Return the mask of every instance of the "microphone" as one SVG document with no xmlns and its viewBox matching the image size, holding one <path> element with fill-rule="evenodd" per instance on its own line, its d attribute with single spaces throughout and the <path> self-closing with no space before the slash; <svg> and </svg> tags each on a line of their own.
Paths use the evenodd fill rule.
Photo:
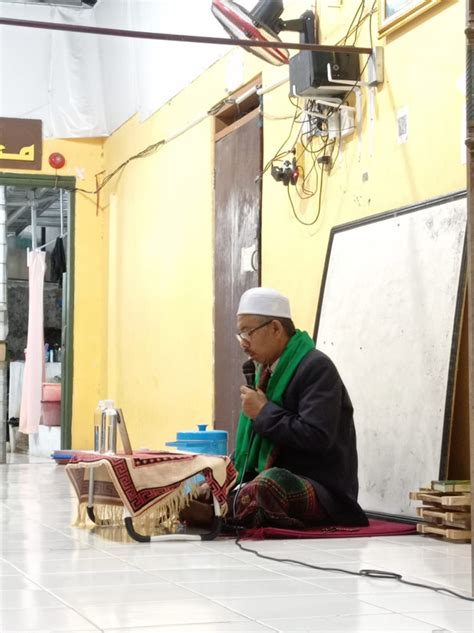
<svg viewBox="0 0 474 633">
<path fill-rule="evenodd" d="M 251 389 L 255 390 L 255 363 L 250 359 L 243 363 L 242 370 L 246 381 L 246 385 Z"/>
</svg>

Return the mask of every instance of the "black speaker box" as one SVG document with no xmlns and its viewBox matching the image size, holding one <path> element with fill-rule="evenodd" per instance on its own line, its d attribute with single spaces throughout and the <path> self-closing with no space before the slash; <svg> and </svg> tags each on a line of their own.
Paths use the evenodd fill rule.
<svg viewBox="0 0 474 633">
<path fill-rule="evenodd" d="M 332 79 L 342 80 L 353 82 L 360 80 L 360 70 L 359 55 L 355 53 L 328 53 L 316 51 L 302 51 L 290 58 L 290 87 L 293 94 L 306 97 L 322 96 L 347 92 L 350 87 L 331 83 L 328 79 L 327 64 L 331 65 Z"/>
</svg>

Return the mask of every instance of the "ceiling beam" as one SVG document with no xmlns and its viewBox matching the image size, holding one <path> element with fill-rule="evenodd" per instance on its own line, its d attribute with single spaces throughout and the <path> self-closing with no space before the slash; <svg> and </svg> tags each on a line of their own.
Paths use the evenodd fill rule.
<svg viewBox="0 0 474 633">
<path fill-rule="evenodd" d="M 231 38 L 221 38 L 205 36 L 198 36 L 117 29 L 71 24 L 67 24 L 7 18 L 0 18 L 0 25 L 80 33 L 140 39 L 206 44 L 233 46 L 242 46 L 248 48 L 274 48 L 279 49 L 284 48 L 292 50 L 304 50 L 335 53 L 345 53 L 372 54 L 372 48 L 364 47 L 326 45 L 288 42 L 247 40 Z"/>
</svg>

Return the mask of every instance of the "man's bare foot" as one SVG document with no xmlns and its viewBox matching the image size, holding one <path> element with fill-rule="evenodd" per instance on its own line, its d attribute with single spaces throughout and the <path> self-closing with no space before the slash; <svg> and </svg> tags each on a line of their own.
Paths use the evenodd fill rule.
<svg viewBox="0 0 474 633">
<path fill-rule="evenodd" d="M 179 513 L 179 518 L 181 522 L 184 522 L 188 525 L 202 527 L 210 527 L 214 517 L 214 513 L 213 506 L 207 503 L 203 503 L 199 501 L 193 500 L 190 504 Z"/>
</svg>

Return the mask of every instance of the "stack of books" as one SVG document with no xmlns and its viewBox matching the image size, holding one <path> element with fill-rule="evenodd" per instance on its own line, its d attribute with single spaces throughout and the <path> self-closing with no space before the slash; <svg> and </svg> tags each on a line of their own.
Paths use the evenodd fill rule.
<svg viewBox="0 0 474 633">
<path fill-rule="evenodd" d="M 441 537 L 445 540 L 453 542 L 471 542 L 471 486 L 469 480 L 444 480 L 442 481 L 432 481 L 431 486 L 421 488 L 418 492 L 410 492 L 410 500 L 421 501 L 422 505 L 417 508 L 417 515 L 424 521 L 417 524 L 417 531 L 422 534 Z"/>
</svg>

